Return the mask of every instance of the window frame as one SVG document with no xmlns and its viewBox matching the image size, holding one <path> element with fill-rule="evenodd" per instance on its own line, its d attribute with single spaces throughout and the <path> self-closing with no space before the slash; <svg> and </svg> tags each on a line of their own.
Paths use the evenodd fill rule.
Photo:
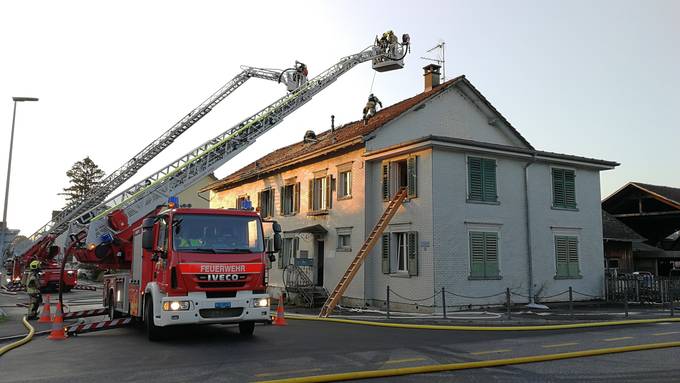
<svg viewBox="0 0 680 383">
<path fill-rule="evenodd" d="M 273 218 L 275 215 L 275 187 L 267 187 L 258 192 L 258 205 L 260 216 L 265 219 L 268 218 Z M 264 200 L 263 196 L 265 193 L 269 193 L 266 200 L 268 209 L 267 213 L 270 214 L 265 215 L 263 211 L 263 204 Z"/>
<path fill-rule="evenodd" d="M 468 227 L 467 232 L 468 259 L 469 267 L 468 280 L 501 280 L 502 278 L 501 259 L 502 239 L 500 227 L 495 225 L 491 226 L 478 226 L 474 226 Z M 486 275 L 486 265 L 487 261 L 486 257 L 486 253 L 484 254 L 483 275 L 473 275 L 473 260 L 472 240 L 471 233 L 483 233 L 484 241 L 483 245 L 485 249 L 487 245 L 486 240 L 486 234 L 496 234 L 496 269 L 497 271 L 496 275 Z"/>
<path fill-rule="evenodd" d="M 575 168 L 563 166 L 550 166 L 550 171 L 549 175 L 551 182 L 551 208 L 555 210 L 574 211 L 578 211 L 577 193 L 576 170 Z M 564 182 L 563 186 L 565 195 L 564 198 L 564 205 L 558 205 L 556 201 L 555 174 L 556 169 L 563 172 L 562 182 Z M 574 205 L 572 206 L 567 205 L 566 184 L 564 175 L 567 170 L 573 173 L 573 197 Z"/>
<path fill-rule="evenodd" d="M 466 174 L 465 180 L 466 190 L 466 203 L 496 205 L 500 205 L 500 184 L 498 181 L 499 177 L 498 167 L 499 169 L 499 162 L 497 158 L 486 156 L 465 154 Z M 471 175 L 470 160 L 471 158 L 480 159 L 481 161 L 480 168 L 481 166 L 481 199 L 475 199 L 471 198 Z M 484 183 L 484 161 L 494 161 L 494 170 L 495 200 L 485 200 Z"/>
<path fill-rule="evenodd" d="M 300 209 L 300 182 L 296 182 L 295 178 L 286 181 L 279 189 L 280 197 L 280 207 L 279 211 L 281 216 L 293 216 L 299 213 Z M 288 198 L 288 191 L 289 187 L 292 192 L 290 194 L 290 211 L 287 211 L 286 207 Z"/>
<path fill-rule="evenodd" d="M 552 232 L 553 240 L 553 249 L 555 272 L 554 279 L 558 280 L 577 279 L 583 279 L 580 266 L 581 240 L 579 233 L 572 231 L 556 230 Z M 557 242 L 558 237 L 565 238 L 574 238 L 576 242 L 575 248 L 576 250 L 576 267 L 577 271 L 575 275 L 572 275 L 570 271 L 570 263 L 572 263 L 569 257 L 569 253 L 567 253 L 567 265 L 566 263 L 567 275 L 560 274 L 560 269 L 558 261 Z"/>
<path fill-rule="evenodd" d="M 310 178 L 308 184 L 309 189 L 308 192 L 308 211 L 307 215 L 319 215 L 328 214 L 330 209 L 332 209 L 332 191 L 333 179 L 332 175 L 328 175 L 325 170 L 322 172 L 316 172 L 313 178 Z M 320 195 L 318 195 L 318 206 L 315 206 L 317 199 L 317 187 Z M 317 186 L 317 181 L 321 184 Z"/>
<path fill-rule="evenodd" d="M 335 229 L 337 234 L 336 247 L 336 252 L 352 252 L 352 245 L 351 247 L 352 240 L 352 231 L 353 227 L 339 227 Z M 348 242 L 347 246 L 341 246 L 340 237 L 347 236 L 348 238 Z"/>
<path fill-rule="evenodd" d="M 337 200 L 346 200 L 352 198 L 353 172 L 351 168 L 347 169 L 338 170 L 337 181 Z M 349 177 L 349 182 L 345 181 L 345 177 Z"/>
</svg>

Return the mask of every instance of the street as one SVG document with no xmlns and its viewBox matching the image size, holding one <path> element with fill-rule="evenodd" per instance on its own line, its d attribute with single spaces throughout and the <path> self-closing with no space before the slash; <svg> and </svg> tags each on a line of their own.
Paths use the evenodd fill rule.
<svg viewBox="0 0 680 383">
<path fill-rule="evenodd" d="M 233 326 L 210 326 L 175 328 L 169 341 L 150 343 L 140 327 L 124 328 L 82 335 L 63 341 L 51 341 L 43 336 L 37 336 L 28 344 L 10 352 L 0 359 L 3 382 L 89 382 L 161 380 L 169 382 L 216 380 L 230 382 L 245 382 L 334 373 L 487 360 L 672 341 L 680 341 L 680 324 L 667 323 L 572 330 L 516 332 L 474 332 L 396 329 L 289 319 L 286 327 L 258 326 L 253 338 L 242 338 Z M 593 381 L 676 381 L 680 370 L 677 364 L 679 349 L 655 350 L 513 366 L 385 378 L 376 381 L 430 382 L 461 381 L 554 381 L 558 382 Z M 95 302 L 97 292 L 77 292 L 68 296 L 71 303 Z M 15 301 L 16 297 L 0 296 L 2 302 Z"/>
</svg>

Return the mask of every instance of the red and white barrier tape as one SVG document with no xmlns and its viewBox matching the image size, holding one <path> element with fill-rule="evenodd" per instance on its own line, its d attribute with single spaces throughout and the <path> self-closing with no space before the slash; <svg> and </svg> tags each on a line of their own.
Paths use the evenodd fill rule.
<svg viewBox="0 0 680 383">
<path fill-rule="evenodd" d="M 76 284 L 72 289 L 76 290 L 80 290 L 95 291 L 98 289 L 94 286 L 80 284 Z"/>
<path fill-rule="evenodd" d="M 87 310 L 64 313 L 63 318 L 64 319 L 71 319 L 87 317 L 103 315 L 105 315 L 108 313 L 108 309 L 104 308 L 99 309 Z"/>
<path fill-rule="evenodd" d="M 132 323 L 132 318 L 122 318 L 106 321 L 96 322 L 87 324 L 83 324 L 70 326 L 66 328 L 66 332 L 70 335 L 99 331 L 116 328 L 128 326 Z"/>
</svg>

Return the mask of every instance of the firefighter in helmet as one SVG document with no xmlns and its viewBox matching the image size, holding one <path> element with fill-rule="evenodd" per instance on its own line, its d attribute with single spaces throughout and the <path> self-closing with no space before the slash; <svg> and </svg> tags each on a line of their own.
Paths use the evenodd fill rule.
<svg viewBox="0 0 680 383">
<path fill-rule="evenodd" d="M 40 280 L 39 275 L 41 266 L 39 260 L 34 260 L 29 265 L 29 270 L 26 276 L 26 283 L 25 283 L 27 294 L 29 295 L 28 318 L 29 320 L 33 319 L 37 319 L 37 313 L 39 308 L 42 303 L 42 297 L 40 291 Z"/>
<path fill-rule="evenodd" d="M 363 116 L 364 124 L 366 125 L 371 117 L 376 114 L 376 105 L 380 105 L 381 109 L 382 108 L 382 104 L 380 100 L 373 94 L 371 93 L 368 98 L 367 104 L 366 105 L 363 110 Z"/>
</svg>

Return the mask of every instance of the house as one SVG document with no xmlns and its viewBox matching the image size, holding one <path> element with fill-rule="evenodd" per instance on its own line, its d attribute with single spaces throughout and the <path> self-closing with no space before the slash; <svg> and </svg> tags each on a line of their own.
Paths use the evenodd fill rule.
<svg viewBox="0 0 680 383">
<path fill-rule="evenodd" d="M 207 185 L 211 184 L 218 180 L 215 176 L 211 173 L 185 190 L 178 194 L 180 205 L 184 207 L 203 208 L 210 208 L 209 196 L 208 192 L 203 191 Z"/>
<path fill-rule="evenodd" d="M 388 201 L 402 188 L 407 188 L 408 195 L 343 296 L 343 305 L 383 305 L 389 285 L 392 308 L 435 310 L 441 303 L 441 288 L 453 294 L 446 305 L 487 305 L 503 302 L 505 289 L 512 288 L 515 302 L 527 302 L 529 296 L 550 296 L 569 288 L 593 295 L 601 294 L 603 283 L 603 251 L 599 172 L 619 165 L 614 162 L 536 150 L 463 75 L 441 84 L 438 65 L 425 66 L 425 91 L 379 111 L 366 125 L 361 120 L 317 134 L 309 131 L 302 141 L 274 151 L 208 187 L 212 208 L 235 208 L 248 198 L 263 216 L 277 220 L 284 229 L 284 248 L 270 271 L 269 282 L 275 288 L 285 288 L 303 279 L 332 291 L 388 205 Z"/>
<path fill-rule="evenodd" d="M 602 210 L 603 233 L 605 264 L 605 269 L 619 273 L 631 273 L 638 270 L 634 262 L 633 253 L 633 244 L 638 245 L 646 240 L 621 221 L 604 210 Z"/>
<path fill-rule="evenodd" d="M 603 200 L 602 209 L 616 218 L 620 220 L 645 239 L 644 243 L 636 240 L 632 245 L 633 271 L 649 271 L 656 275 L 667 276 L 672 269 L 680 269 L 680 240 L 678 234 L 680 230 L 680 188 L 647 184 L 638 182 L 630 182 Z"/>
</svg>

